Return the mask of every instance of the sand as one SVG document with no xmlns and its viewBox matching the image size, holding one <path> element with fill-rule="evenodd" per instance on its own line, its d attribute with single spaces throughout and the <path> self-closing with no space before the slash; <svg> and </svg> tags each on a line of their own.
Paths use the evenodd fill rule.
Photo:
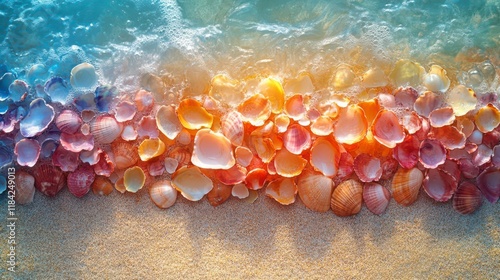
<svg viewBox="0 0 500 280">
<path fill-rule="evenodd" d="M 372 214 L 365 208 L 355 217 L 344 218 L 336 217 L 332 212 L 318 213 L 308 210 L 300 201 L 291 206 L 282 206 L 262 195 L 253 205 L 234 198 L 214 209 L 207 201 L 193 202 L 180 198 L 172 208 L 165 210 L 158 209 L 150 200 L 145 189 L 134 195 L 115 192 L 106 198 L 90 194 L 78 200 L 65 189 L 55 198 L 48 198 L 37 192 L 33 204 L 17 207 L 18 226 L 16 230 L 18 263 L 15 275 L 6 271 L 7 240 L 6 211 L 0 211 L 1 225 L 1 275 L 7 279 L 235 279 L 352 279 L 471 278 L 494 279 L 500 276 L 500 204 L 484 203 L 480 210 L 472 215 L 463 216 L 452 210 L 451 203 L 436 203 L 421 193 L 417 203 L 406 208 L 391 201 L 387 212 L 380 217 Z M 4 193 L 0 200 L 2 207 L 6 208 L 7 199 Z"/>
</svg>

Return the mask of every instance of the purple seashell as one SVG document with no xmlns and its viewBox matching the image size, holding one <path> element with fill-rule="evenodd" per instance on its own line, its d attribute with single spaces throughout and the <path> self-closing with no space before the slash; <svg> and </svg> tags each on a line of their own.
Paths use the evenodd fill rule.
<svg viewBox="0 0 500 280">
<path fill-rule="evenodd" d="M 49 95 L 52 101 L 53 102 L 57 102 L 62 104 L 66 104 L 68 93 L 69 95 L 69 90 L 67 86 L 65 81 L 60 77 L 53 77 L 46 82 L 44 88 L 45 92 Z"/>
<path fill-rule="evenodd" d="M 17 157 L 17 161 L 20 166 L 24 166 L 33 167 L 38 160 L 40 153 L 41 149 L 40 145 L 37 140 L 28 139 L 24 139 L 20 141 L 15 144 L 14 152 Z"/>
<path fill-rule="evenodd" d="M 116 96 L 118 92 L 117 88 L 113 86 L 109 86 L 103 85 L 105 86 L 100 86 L 96 88 L 95 93 L 95 103 L 97 107 L 97 109 L 101 112 L 109 112 L 111 108 L 110 107 L 114 98 L 114 96 Z"/>
</svg>

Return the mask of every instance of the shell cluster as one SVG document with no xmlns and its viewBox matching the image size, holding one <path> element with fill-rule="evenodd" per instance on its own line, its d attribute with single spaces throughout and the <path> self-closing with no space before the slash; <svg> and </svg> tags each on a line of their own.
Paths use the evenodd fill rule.
<svg viewBox="0 0 500 280">
<path fill-rule="evenodd" d="M 495 92 L 475 92 L 468 77 L 448 78 L 446 70 L 436 64 L 427 69 L 413 61 L 399 60 L 389 74 L 376 67 L 362 73 L 347 64 L 340 65 L 332 74 L 329 89 L 316 89 L 313 77 L 306 73 L 282 81 L 274 77 L 253 77 L 243 80 L 236 80 L 224 74 L 214 76 L 209 87 L 199 94 L 182 92 L 177 95 L 167 94 L 166 85 L 160 78 L 153 75 L 147 79 L 155 84 L 135 92 L 121 92 L 115 87 L 100 84 L 93 65 L 86 63 L 74 66 L 69 82 L 60 77 L 52 77 L 42 85 L 16 78 L 16 73 L 4 73 L 13 79 L 2 78 L 2 110 L 0 117 L 0 169 L 13 164 L 17 166 L 18 203 L 31 203 L 35 189 L 47 196 L 55 196 L 65 186 L 75 197 L 84 197 L 90 190 L 97 195 L 107 195 L 114 191 L 135 193 L 147 188 L 153 203 L 160 208 L 172 207 L 179 195 L 191 201 L 198 201 L 206 197 L 211 205 L 218 206 L 232 196 L 252 203 L 262 193 L 283 205 L 293 204 L 299 198 L 310 210 L 322 212 L 332 210 L 337 216 L 350 216 L 359 212 L 363 204 L 374 214 L 383 214 L 392 197 L 398 204 L 409 206 L 417 200 L 421 189 L 431 198 L 439 202 L 452 201 L 453 208 L 463 214 L 473 213 L 481 204 L 484 196 L 491 203 L 497 202 L 500 195 L 500 106 Z M 489 83 L 498 82 L 498 75 L 494 73 Z"/>
</svg>

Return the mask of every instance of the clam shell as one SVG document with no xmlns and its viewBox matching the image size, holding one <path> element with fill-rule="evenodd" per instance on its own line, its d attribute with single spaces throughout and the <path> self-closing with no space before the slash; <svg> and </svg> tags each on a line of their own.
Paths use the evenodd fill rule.
<svg viewBox="0 0 500 280">
<path fill-rule="evenodd" d="M 68 171 L 72 172 L 76 170 L 80 162 L 79 163 L 78 157 L 78 153 L 72 152 L 65 149 L 60 145 L 56 148 L 56 149 L 52 156 L 52 164 L 61 168 L 62 171 L 66 172 Z"/>
<path fill-rule="evenodd" d="M 432 127 L 437 127 L 435 128 L 451 125 L 455 120 L 455 115 L 452 108 L 450 107 L 442 107 L 444 108 L 439 108 L 432 111 L 429 116 L 429 120 Z"/>
<path fill-rule="evenodd" d="M 231 192 L 232 196 L 236 197 L 240 199 L 243 199 L 248 197 L 250 193 L 249 194 L 249 189 L 243 184 L 237 184 L 232 187 L 232 191 Z"/>
<path fill-rule="evenodd" d="M 231 195 L 232 190 L 232 186 L 225 185 L 221 183 L 215 183 L 213 189 L 207 194 L 207 198 L 210 204 L 215 207 L 218 206 L 226 201 Z"/>
<path fill-rule="evenodd" d="M 106 196 L 112 193 L 113 191 L 113 185 L 109 179 L 103 176 L 96 176 L 91 186 L 92 190 L 95 195 Z"/>
<path fill-rule="evenodd" d="M 29 88 L 28 84 L 24 81 L 20 80 L 14 80 L 9 86 L 9 94 L 12 101 L 17 102 L 24 101 L 29 92 Z"/>
<path fill-rule="evenodd" d="M 201 168 L 212 169 L 230 169 L 235 163 L 235 159 L 233 155 L 232 147 L 230 142 L 223 134 L 214 132 L 209 129 L 200 129 L 196 134 L 194 142 L 194 149 L 191 158 L 191 162 L 195 165 Z"/>
<path fill-rule="evenodd" d="M 156 124 L 158 128 L 168 139 L 172 140 L 176 138 L 182 130 L 182 126 L 176 114 L 174 106 L 168 106 L 163 105 L 159 109 L 156 114 Z"/>
<path fill-rule="evenodd" d="M 245 132 L 242 118 L 241 114 L 235 111 L 231 111 L 225 115 L 221 120 L 221 130 L 225 137 L 229 139 L 233 145 L 237 146 L 241 146 L 243 142 Z"/>
<path fill-rule="evenodd" d="M 178 190 L 187 199 L 191 201 L 197 201 L 203 198 L 203 196 L 211 191 L 213 187 L 213 182 L 206 176 L 196 167 L 183 167 L 178 170 L 172 175 L 172 186 Z"/>
<path fill-rule="evenodd" d="M 443 92 L 443 93 L 447 91 L 450 85 L 450 79 L 447 77 L 446 72 L 441 66 L 436 65 L 432 65 L 428 73 L 423 76 L 423 85 L 430 91 L 436 91 Z"/>
<path fill-rule="evenodd" d="M 341 157 L 340 149 L 337 143 L 333 141 L 329 140 L 325 138 L 317 138 L 314 142 L 310 151 L 310 162 L 314 169 L 320 172 L 324 175 L 329 177 L 333 177 L 337 174 Z"/>
<path fill-rule="evenodd" d="M 298 192 L 299 196 L 306 207 L 314 211 L 321 212 L 327 212 L 330 208 L 332 192 L 333 192 L 333 183 L 332 179 L 323 175 L 309 171 L 305 171 L 298 178 L 297 184 Z"/>
<path fill-rule="evenodd" d="M 294 177 L 300 174 L 306 165 L 308 161 L 304 159 L 301 155 L 296 155 L 291 153 L 286 149 L 282 149 L 276 153 L 276 156 L 274 160 L 274 164 L 277 174 L 284 177 Z"/>
<path fill-rule="evenodd" d="M 459 167 L 461 172 L 465 178 L 471 179 L 476 178 L 479 174 L 479 167 L 473 163 L 471 159 L 464 158 L 460 158 L 459 161 Z"/>
<path fill-rule="evenodd" d="M 122 122 L 129 121 L 133 119 L 135 115 L 137 110 L 135 106 L 132 102 L 124 101 L 118 103 L 114 109 L 114 112 L 115 118 L 118 122 Z"/>
<path fill-rule="evenodd" d="M 141 167 L 135 166 L 127 169 L 124 174 L 123 179 L 123 183 L 125 187 L 125 189 L 129 192 L 135 193 L 139 190 L 144 186 L 146 180 L 146 176 L 144 172 Z"/>
<path fill-rule="evenodd" d="M 35 179 L 35 186 L 37 190 L 50 197 L 53 197 L 64 187 L 65 179 L 64 173 L 58 168 L 49 164 L 44 163 L 37 166 L 34 171 L 33 175 Z"/>
<path fill-rule="evenodd" d="M 385 157 L 387 158 L 382 159 L 381 168 L 382 166 L 382 175 L 380 179 L 383 180 L 387 180 L 392 179 L 392 178 L 398 169 L 400 165 L 399 165 L 398 161 L 393 158 L 389 157 Z"/>
<path fill-rule="evenodd" d="M 269 183 L 266 187 L 265 193 L 267 196 L 272 198 L 278 202 L 283 205 L 287 205 L 291 204 L 295 202 L 295 197 L 298 191 L 297 185 L 293 179 L 285 178 L 279 178 Z"/>
<path fill-rule="evenodd" d="M 432 198 L 437 201 L 443 202 L 449 200 L 452 196 L 458 186 L 458 182 L 449 174 L 439 169 L 429 169 L 427 173 L 423 182 L 423 186 L 426 193 Z"/>
<path fill-rule="evenodd" d="M 175 202 L 177 198 L 177 189 L 173 188 L 170 181 L 166 180 L 162 180 L 156 182 L 150 186 L 149 191 L 150 198 L 157 207 L 164 209 L 171 207 Z"/>
<path fill-rule="evenodd" d="M 124 193 L 126 192 L 126 188 L 124 184 L 124 178 L 122 177 L 120 178 L 116 181 L 114 186 L 116 190 L 123 194 Z"/>
<path fill-rule="evenodd" d="M 482 172 L 476 179 L 477 185 L 480 190 L 485 197 L 489 202 L 493 203 L 497 202 L 500 196 L 500 168 L 496 167 L 489 167 Z"/>
<path fill-rule="evenodd" d="M 117 169 L 124 169 L 130 167 L 135 164 L 138 160 L 139 158 L 138 154 L 134 152 L 135 150 L 134 146 L 130 143 L 126 142 L 114 142 L 111 146 L 114 157 L 114 161 Z"/>
<path fill-rule="evenodd" d="M 473 153 L 472 160 L 473 163 L 477 166 L 481 166 L 486 163 L 490 162 L 492 154 L 493 154 L 493 150 L 483 144 L 477 146 L 477 150 Z"/>
<path fill-rule="evenodd" d="M 428 118 L 432 111 L 439 108 L 441 106 L 442 102 L 441 98 L 436 94 L 435 93 L 430 91 L 425 91 L 424 94 L 418 97 L 414 104 L 414 110 L 421 116 Z"/>
<path fill-rule="evenodd" d="M 238 146 L 235 150 L 235 155 L 237 163 L 244 167 L 246 167 L 249 165 L 253 158 L 253 155 L 250 149 L 247 148 L 242 146 Z"/>
<path fill-rule="evenodd" d="M 157 138 L 149 138 L 142 141 L 138 148 L 138 152 L 139 156 L 142 161 L 148 161 L 163 154 L 165 151 L 165 147 L 166 147 L 164 142 Z"/>
<path fill-rule="evenodd" d="M 81 110 L 81 115 L 83 122 L 91 122 L 94 118 L 96 115 L 96 113 L 92 110 L 87 109 L 82 111 Z"/>
<path fill-rule="evenodd" d="M 49 95 L 52 102 L 56 103 L 56 102 L 60 103 L 64 105 L 66 103 L 68 94 L 69 94 L 69 90 L 65 81 L 60 77 L 55 77 L 48 79 L 44 86 L 44 91 Z"/>
<path fill-rule="evenodd" d="M 389 148 L 393 148 L 399 143 L 403 142 L 405 137 L 404 129 L 399 123 L 398 117 L 392 111 L 386 110 L 381 110 L 377 115 L 374 120 L 372 125 L 371 130 L 375 139 L 381 144 Z"/>
<path fill-rule="evenodd" d="M 302 94 L 296 94 L 287 99 L 285 105 L 284 110 L 287 115 L 292 119 L 296 121 L 298 121 L 304 118 L 306 114 L 306 108 L 304 104 L 304 99 Z"/>
<path fill-rule="evenodd" d="M 115 164 L 104 151 L 103 153 L 100 153 L 100 158 L 98 162 L 93 167 L 95 174 L 107 177 L 110 177 L 113 172 L 114 172 Z"/>
<path fill-rule="evenodd" d="M 67 177 L 67 185 L 70 192 L 75 196 L 79 198 L 82 197 L 88 193 L 95 178 L 95 174 L 92 168 L 89 164 L 85 164 L 79 166 L 74 172 L 70 172 Z"/>
<path fill-rule="evenodd" d="M 382 169 L 381 162 L 379 159 L 372 156 L 364 153 L 357 156 L 354 160 L 354 170 L 359 179 L 363 182 L 367 182 L 378 181 L 382 175 L 383 170 Z"/>
<path fill-rule="evenodd" d="M 240 112 L 242 116 L 243 121 L 247 122 L 254 126 L 262 126 L 269 117 L 271 113 L 271 104 L 269 100 L 260 94 L 256 94 L 246 100 L 238 106 L 238 112 Z"/>
<path fill-rule="evenodd" d="M 82 120 L 79 115 L 75 112 L 70 110 L 64 110 L 55 118 L 55 123 L 57 127 L 60 131 L 64 133 L 73 134 L 77 132 L 82 124 Z"/>
<path fill-rule="evenodd" d="M 157 127 L 156 121 L 153 117 L 149 116 L 143 116 L 139 122 L 137 126 L 137 133 L 139 137 L 159 138 L 159 131 Z"/>
<path fill-rule="evenodd" d="M 310 127 L 312 133 L 318 136 L 327 136 L 333 133 L 333 125 L 334 124 L 333 120 L 328 117 L 324 116 L 320 116 L 314 121 L 312 123 Z"/>
<path fill-rule="evenodd" d="M 30 103 L 29 111 L 25 118 L 21 120 L 20 125 L 20 133 L 25 137 L 33 137 L 38 135 L 42 133 L 50 124 L 53 120 L 55 115 L 54 110 L 52 106 L 46 104 L 45 100 L 41 98 L 37 98 Z"/>
<path fill-rule="evenodd" d="M 483 139 L 482 144 L 483 144 L 490 148 L 493 148 L 500 143 L 500 131 L 497 130 L 493 130 L 493 131 L 486 133 L 483 135 Z"/>
<path fill-rule="evenodd" d="M 268 174 L 266 170 L 261 168 L 255 168 L 248 172 L 245 179 L 245 185 L 248 189 L 253 190 L 257 190 L 261 189 L 264 185 Z"/>
<path fill-rule="evenodd" d="M 465 135 L 461 132 L 454 126 L 444 126 L 437 128 L 432 128 L 432 129 L 428 136 L 437 140 L 446 148 L 450 150 L 464 148 L 466 144 L 466 139 Z"/>
<path fill-rule="evenodd" d="M 289 117 L 285 114 L 280 114 L 275 117 L 274 122 L 278 133 L 282 133 L 286 131 L 290 123 L 290 121 Z"/>
<path fill-rule="evenodd" d="M 341 109 L 336 123 L 334 126 L 333 134 L 337 142 L 343 144 L 354 144 L 361 141 L 365 136 L 367 132 L 368 127 L 368 123 L 364 113 L 363 109 L 357 105 L 352 104 L 345 108 Z"/>
<path fill-rule="evenodd" d="M 384 212 L 388 205 L 390 200 L 390 192 L 386 188 L 381 185 L 377 183 L 372 182 L 370 183 L 365 183 L 363 189 L 363 200 L 368 208 L 373 214 L 380 215 Z"/>
<path fill-rule="evenodd" d="M 137 139 L 138 135 L 133 125 L 125 125 L 121 134 L 121 138 L 126 141 L 132 141 Z"/>
<path fill-rule="evenodd" d="M 426 139 L 420 143 L 419 154 L 419 160 L 425 168 L 435 168 L 446 161 L 446 150 L 444 146 L 438 141 L 434 139 Z"/>
<path fill-rule="evenodd" d="M 81 63 L 74 67 L 71 71 L 70 82 L 73 87 L 79 87 L 88 88 L 94 86 L 97 82 L 97 74 L 96 74 L 94 66 L 88 63 Z"/>
<path fill-rule="evenodd" d="M 464 117 L 459 117 L 458 119 L 457 117 L 457 122 L 456 126 L 466 137 L 470 137 L 473 132 L 475 129 L 475 125 L 473 121 L 468 118 Z"/>
<path fill-rule="evenodd" d="M 20 166 L 24 166 L 33 167 L 38 160 L 40 153 L 41 149 L 40 145 L 37 140 L 27 139 L 22 139 L 15 144 L 14 153 L 17 157 L 17 162 Z"/>
<path fill-rule="evenodd" d="M 192 139 L 191 135 L 187 129 L 183 128 L 179 133 L 175 139 L 178 144 L 183 145 L 188 145 L 191 143 Z"/>
<path fill-rule="evenodd" d="M 177 110 L 177 114 L 180 122 L 185 129 L 193 129 L 210 128 L 212 125 L 214 119 L 213 115 L 209 113 L 202 107 L 201 103 L 193 99 L 185 99 L 180 102 Z"/>
<path fill-rule="evenodd" d="M 375 118 L 378 114 L 381 109 L 378 99 L 374 98 L 366 101 L 360 102 L 358 104 L 363 110 L 368 123 L 371 126 Z"/>
<path fill-rule="evenodd" d="M 423 76 L 425 74 L 425 70 L 419 63 L 404 59 L 400 59 L 402 60 L 397 61 L 392 71 L 389 76 L 395 86 L 399 87 L 400 86 L 410 86 L 414 87 L 420 84 Z"/>
<path fill-rule="evenodd" d="M 462 85 L 458 85 L 452 89 L 447 95 L 446 103 L 452 107 L 454 112 L 457 117 L 466 115 L 470 111 L 474 110 L 476 108 L 477 100 L 476 96 L 473 90 L 469 89 Z"/>
<path fill-rule="evenodd" d="M 500 123 L 500 111 L 492 104 L 487 104 L 487 105 L 479 109 L 475 116 L 475 123 L 478 130 L 484 133 L 486 133 L 494 130 Z"/>
<path fill-rule="evenodd" d="M 176 171 L 178 166 L 179 166 L 179 162 L 175 159 L 174 158 L 170 158 L 166 157 L 164 161 L 165 171 L 167 171 L 167 173 L 172 174 Z"/>
<path fill-rule="evenodd" d="M 153 95 L 149 92 L 144 90 L 139 90 L 136 94 L 134 100 L 136 106 L 139 111 L 143 112 L 151 110 L 154 104 L 154 99 Z"/>
<path fill-rule="evenodd" d="M 35 185 L 35 178 L 27 172 L 21 171 L 16 172 L 15 185 L 16 192 L 15 199 L 16 203 L 23 205 L 25 204 L 29 204 L 33 201 L 35 190 L 34 183 Z"/>
<path fill-rule="evenodd" d="M 257 88 L 258 92 L 268 100 L 269 100 L 271 109 L 273 114 L 280 114 L 283 109 L 285 101 L 284 91 L 282 86 L 279 81 L 272 78 L 268 78 L 261 80 Z"/>
<path fill-rule="evenodd" d="M 182 147 L 175 147 L 168 153 L 168 157 L 171 158 L 175 159 L 177 162 L 179 167 L 185 166 L 189 164 L 191 161 L 191 153 L 186 149 Z"/>
<path fill-rule="evenodd" d="M 477 210 L 481 206 L 482 202 L 482 198 L 481 191 L 471 182 L 466 181 L 461 183 L 456 192 L 453 198 L 453 208 L 458 212 L 462 214 L 470 214 Z"/>
<path fill-rule="evenodd" d="M 420 143 L 416 137 L 411 135 L 407 135 L 402 143 L 397 144 L 393 151 L 393 156 L 399 163 L 403 168 L 409 169 L 415 167 L 418 162 L 419 158 L 419 153 Z"/>
<path fill-rule="evenodd" d="M 396 202 L 404 206 L 408 206 L 412 204 L 416 201 L 421 186 L 424 178 L 423 173 L 417 168 L 415 167 L 411 169 L 407 169 L 401 168 L 397 171 L 392 180 L 391 187 L 393 196 Z"/>
<path fill-rule="evenodd" d="M 409 114 L 405 114 L 402 119 L 402 124 L 409 134 L 413 134 L 420 130 L 422 126 L 422 121 L 418 115 L 413 111 Z"/>
<path fill-rule="evenodd" d="M 400 108 L 412 109 L 414 106 L 415 102 L 419 96 L 418 91 L 416 90 L 412 87 L 399 87 L 394 93 L 395 105 Z"/>
<path fill-rule="evenodd" d="M 94 137 L 94 139 L 97 143 L 106 144 L 112 143 L 115 139 L 119 137 L 122 131 L 123 127 L 120 123 L 118 123 L 114 117 L 110 115 L 101 115 L 91 122 L 91 132 Z"/>
<path fill-rule="evenodd" d="M 341 183 L 337 186 L 333 192 L 331 199 L 331 207 L 334 213 L 338 216 L 344 217 L 354 215 L 360 212 L 362 204 L 363 196 L 363 185 L 359 182 L 355 180 L 351 179 Z"/>
<path fill-rule="evenodd" d="M 304 150 L 308 149 L 311 145 L 311 136 L 308 130 L 298 124 L 294 124 L 289 126 L 288 130 L 284 133 L 283 139 L 283 143 L 286 149 L 293 154 L 300 155 Z"/>
<path fill-rule="evenodd" d="M 94 137 L 91 135 L 84 135 L 81 133 L 69 134 L 65 133 L 61 133 L 60 138 L 60 143 L 62 147 L 69 151 L 73 152 L 78 153 L 85 150 L 86 151 L 91 151 L 94 147 Z"/>
<path fill-rule="evenodd" d="M 223 184 L 228 185 L 232 185 L 236 184 L 241 183 L 245 180 L 247 173 L 247 169 L 237 164 L 234 165 L 234 166 L 226 170 L 222 169 L 215 172 L 215 177 Z"/>
</svg>

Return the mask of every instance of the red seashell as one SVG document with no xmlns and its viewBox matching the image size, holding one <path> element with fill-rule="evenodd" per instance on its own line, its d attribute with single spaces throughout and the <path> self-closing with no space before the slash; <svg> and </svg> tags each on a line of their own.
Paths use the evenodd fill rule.
<svg viewBox="0 0 500 280">
<path fill-rule="evenodd" d="M 459 166 L 460 170 L 465 178 L 470 178 L 468 179 L 476 178 L 479 174 L 479 168 L 475 165 L 473 163 L 471 159 L 465 158 L 460 158 L 459 161 Z"/>
<path fill-rule="evenodd" d="M 429 169 L 423 182 L 423 186 L 426 193 L 432 198 L 437 201 L 443 202 L 449 200 L 452 196 L 456 190 L 458 186 L 458 182 L 449 174 L 439 169 Z"/>
<path fill-rule="evenodd" d="M 382 175 L 382 169 L 380 160 L 368 154 L 359 154 L 354 160 L 354 170 L 359 179 L 363 182 L 367 182 L 378 181 Z"/>
<path fill-rule="evenodd" d="M 68 174 L 67 179 L 67 183 L 69 191 L 75 196 L 79 198 L 82 197 L 88 193 L 95 178 L 95 174 L 91 166 L 87 164 L 79 166 L 77 170 Z"/>
<path fill-rule="evenodd" d="M 106 152 L 102 152 L 99 156 L 100 158 L 97 164 L 93 166 L 95 174 L 103 176 L 108 177 L 114 172 L 115 165 L 114 162 L 110 159 Z"/>
<path fill-rule="evenodd" d="M 493 154 L 491 159 L 491 163 L 495 166 L 498 167 L 500 167 L 500 145 L 498 145 L 493 148 Z"/>
<path fill-rule="evenodd" d="M 447 173 L 453 177 L 457 182 L 460 180 L 461 176 L 461 172 L 458 164 L 457 161 L 447 159 L 444 164 L 441 165 L 437 168 Z"/>
<path fill-rule="evenodd" d="M 245 184 L 248 189 L 255 190 L 261 189 L 264 185 L 267 177 L 267 173 L 265 169 L 257 168 L 252 170 L 247 174 L 245 181 Z"/>
<path fill-rule="evenodd" d="M 477 185 L 478 187 L 489 202 L 493 203 L 497 202 L 500 196 L 500 168 L 496 167 L 489 167 L 482 172 L 476 179 Z"/>
<path fill-rule="evenodd" d="M 226 170 L 217 170 L 215 173 L 216 178 L 223 184 L 228 185 L 233 185 L 241 183 L 246 180 L 245 179 L 247 174 L 247 172 L 246 168 L 242 167 L 241 165 L 235 164 L 230 168 Z"/>
<path fill-rule="evenodd" d="M 493 130 L 493 131 L 483 134 L 482 144 L 486 145 L 488 147 L 493 149 L 494 147 L 500 143 L 500 131 L 496 130 Z"/>
<path fill-rule="evenodd" d="M 477 166 L 481 166 L 491 161 L 491 157 L 493 154 L 493 150 L 491 149 L 487 146 L 483 144 L 482 144 L 477 147 L 477 149 L 473 154 L 472 159 L 473 163 Z"/>
<path fill-rule="evenodd" d="M 472 182 L 465 182 L 461 183 L 456 192 L 453 198 L 453 208 L 458 212 L 462 214 L 471 214 L 481 206 L 482 202 L 482 197 L 481 192 Z"/>
<path fill-rule="evenodd" d="M 408 169 L 415 167 L 418 161 L 419 155 L 420 142 L 416 136 L 407 135 L 404 141 L 396 146 L 393 151 L 393 156 L 399 163 L 403 168 Z"/>
<path fill-rule="evenodd" d="M 389 157 L 388 157 L 382 160 L 382 162 L 381 167 L 382 165 L 382 175 L 380 179 L 385 180 L 391 179 L 397 171 L 399 167 L 399 165 L 398 161 L 393 158 Z"/>
<path fill-rule="evenodd" d="M 36 167 L 34 171 L 33 175 L 35 179 L 35 187 L 41 192 L 49 197 L 53 197 L 63 188 L 65 180 L 64 173 L 57 167 L 53 166 L 49 164 L 41 164 Z"/>
<path fill-rule="evenodd" d="M 336 180 L 343 181 L 351 175 L 354 171 L 354 159 L 351 154 L 350 154 L 346 152 L 342 152 L 340 158 L 338 171 L 336 176 L 335 177 Z"/>
</svg>

